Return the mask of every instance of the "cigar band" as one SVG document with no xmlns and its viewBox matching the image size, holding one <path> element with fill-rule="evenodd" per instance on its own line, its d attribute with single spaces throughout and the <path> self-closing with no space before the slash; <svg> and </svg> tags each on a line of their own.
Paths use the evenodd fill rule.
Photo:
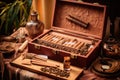
<svg viewBox="0 0 120 80">
<path fill-rule="evenodd" d="M 58 41 L 59 39 L 55 37 L 53 37 L 52 40 L 54 41 Z"/>
</svg>

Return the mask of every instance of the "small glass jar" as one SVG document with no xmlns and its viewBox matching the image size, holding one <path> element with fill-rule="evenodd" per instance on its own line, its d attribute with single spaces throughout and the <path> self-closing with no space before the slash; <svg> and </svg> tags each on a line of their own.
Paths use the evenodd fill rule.
<svg viewBox="0 0 120 80">
<path fill-rule="evenodd" d="M 65 69 L 63 70 L 70 71 L 70 66 L 71 62 L 70 61 L 70 57 L 69 56 L 65 56 L 64 59 L 63 68 Z"/>
<path fill-rule="evenodd" d="M 38 20 L 37 16 L 38 16 L 37 12 L 34 11 L 32 12 L 30 18 L 31 16 L 31 19 L 28 23 L 27 21 L 26 28 L 28 32 L 28 35 L 32 38 L 34 38 L 39 35 L 43 33 L 44 29 L 44 24 L 42 22 Z"/>
</svg>

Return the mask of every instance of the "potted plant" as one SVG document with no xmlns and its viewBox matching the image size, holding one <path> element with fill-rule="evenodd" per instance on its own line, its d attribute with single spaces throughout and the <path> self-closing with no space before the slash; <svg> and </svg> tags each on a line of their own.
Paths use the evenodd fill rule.
<svg viewBox="0 0 120 80">
<path fill-rule="evenodd" d="M 3 1 L 0 1 L 0 33 L 2 34 L 9 35 L 14 31 L 12 30 L 17 29 L 27 21 L 29 16 L 30 11 L 32 3 L 32 0 L 15 0 L 10 3 L 7 3 Z"/>
</svg>

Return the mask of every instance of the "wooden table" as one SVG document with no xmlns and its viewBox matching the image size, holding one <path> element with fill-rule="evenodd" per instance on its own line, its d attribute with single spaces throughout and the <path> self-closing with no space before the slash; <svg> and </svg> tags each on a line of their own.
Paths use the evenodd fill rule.
<svg viewBox="0 0 120 80">
<path fill-rule="evenodd" d="M 24 70 L 22 69 L 11 65 L 10 63 L 12 59 L 13 58 L 9 59 L 4 59 L 5 64 L 4 79 L 5 80 L 22 80 L 20 77 L 22 76 L 20 75 L 27 76 L 30 78 L 28 79 L 32 78 L 36 80 L 53 80 L 55 79 L 51 78 L 41 75 L 38 74 L 27 70 Z M 80 80 L 114 80 L 112 79 L 116 80 L 120 80 L 120 77 L 114 78 L 109 78 L 111 79 L 107 78 L 103 78 L 98 76 L 90 71 L 89 68 L 88 69 L 83 71 L 83 74 L 77 79 Z M 21 53 L 17 53 L 17 55 L 27 52 L 27 46 L 26 49 Z M 11 36 L 15 36 L 19 33 L 17 32 L 16 32 L 11 35 Z M 31 38 L 27 37 L 25 38 L 28 39 L 29 41 L 33 40 Z M 20 45 L 16 46 L 15 45 L 16 51 L 17 49 Z M 18 29 L 18 32 L 20 29 L 22 28 Z"/>
<path fill-rule="evenodd" d="M 33 77 L 31 78 L 36 79 L 40 80 L 38 79 L 42 80 L 40 79 L 45 80 L 51 80 L 55 78 L 51 78 L 37 74 L 38 73 L 30 72 L 33 71 L 33 69 L 36 71 L 40 71 L 38 70 L 40 66 L 35 67 L 34 65 L 35 68 L 31 68 L 30 66 L 21 66 L 26 68 L 24 69 L 19 66 L 17 68 L 16 66 L 12 66 L 10 63 L 12 60 L 14 64 L 15 63 L 22 62 L 23 61 L 19 61 L 18 62 L 19 58 L 15 60 L 17 60 L 17 61 L 13 61 L 12 59 L 22 54 L 27 53 L 27 47 L 25 48 L 23 52 L 17 52 L 18 48 L 23 44 L 21 43 L 17 43 L 15 43 L 20 45 L 15 46 L 16 53 L 15 51 L 14 57 L 13 57 L 9 59 L 3 59 L 5 60 L 5 64 L 6 68 L 5 67 L 6 72 L 5 73 L 4 78 L 10 80 L 8 79 L 13 80 L 19 80 L 19 78 L 24 78 L 20 76 L 23 75 L 24 75 L 28 77 L 29 78 Z M 72 80 L 76 79 L 81 73 L 82 75 L 83 69 L 72 66 L 71 65 L 72 70 L 71 71 L 71 76 L 67 78 L 63 78 L 63 79 Z M 19 35 L 20 34 L 20 30 L 26 34 L 27 34 L 27 32 L 25 28 L 19 28 L 16 32 L 11 35 L 11 36 L 15 37 Z M 63 64 L 55 61 L 48 60 L 49 63 L 58 64 L 62 65 Z M 24 38 L 27 40 L 30 41 L 33 40 L 28 36 Z M 9 78 L 5 76 L 8 72 L 9 74 L 8 73 Z M 31 74 L 33 75 L 27 75 L 24 73 Z M 20 65 L 22 63 L 18 64 Z M 47 31 L 46 29 L 45 31 Z"/>
</svg>

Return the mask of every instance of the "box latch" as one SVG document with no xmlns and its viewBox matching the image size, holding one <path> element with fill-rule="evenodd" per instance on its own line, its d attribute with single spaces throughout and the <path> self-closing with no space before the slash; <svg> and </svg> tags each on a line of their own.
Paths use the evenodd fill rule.
<svg viewBox="0 0 120 80">
<path fill-rule="evenodd" d="M 34 45 L 35 49 L 40 50 L 40 47 L 42 46 L 36 45 L 35 46 Z"/>
<path fill-rule="evenodd" d="M 71 54 L 71 59 L 77 59 L 77 54 L 76 56 L 73 52 L 73 54 Z"/>
<path fill-rule="evenodd" d="M 59 54 L 59 51 L 55 49 L 52 49 L 52 53 L 55 54 Z"/>
</svg>

